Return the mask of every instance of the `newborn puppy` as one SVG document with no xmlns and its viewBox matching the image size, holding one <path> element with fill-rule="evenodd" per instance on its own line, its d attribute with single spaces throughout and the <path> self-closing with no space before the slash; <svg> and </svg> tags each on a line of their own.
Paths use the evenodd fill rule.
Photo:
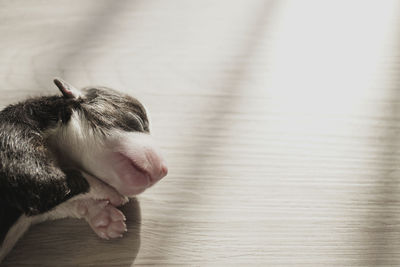
<svg viewBox="0 0 400 267">
<path fill-rule="evenodd" d="M 149 134 L 149 122 L 143 105 L 136 99 L 108 88 L 100 87 L 78 90 L 60 79 L 54 79 L 55 83 L 63 95 L 34 98 L 5 108 L 0 114 L 0 263 L 30 225 L 46 220 L 68 217 L 82 218 L 86 220 L 97 235 L 106 239 L 120 237 L 126 230 L 125 217 L 117 207 L 127 202 L 129 197 L 135 196 L 154 184 L 167 174 L 167 167 L 158 149 L 153 143 Z"/>
</svg>

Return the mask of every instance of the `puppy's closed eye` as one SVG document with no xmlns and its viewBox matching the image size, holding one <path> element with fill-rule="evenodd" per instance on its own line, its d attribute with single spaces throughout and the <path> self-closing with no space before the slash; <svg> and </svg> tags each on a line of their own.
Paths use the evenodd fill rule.
<svg viewBox="0 0 400 267">
<path fill-rule="evenodd" d="M 145 127 L 144 123 L 142 119 L 139 115 L 135 114 L 129 112 L 129 113 L 126 114 L 124 119 L 126 124 L 130 129 L 131 130 L 135 131 L 144 132 L 145 131 Z"/>
</svg>

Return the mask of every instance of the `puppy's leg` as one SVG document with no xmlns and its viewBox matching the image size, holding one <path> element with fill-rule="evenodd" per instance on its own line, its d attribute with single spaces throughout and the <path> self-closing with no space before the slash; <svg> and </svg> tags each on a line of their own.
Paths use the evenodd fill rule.
<svg viewBox="0 0 400 267">
<path fill-rule="evenodd" d="M 125 204 L 129 201 L 128 197 L 124 196 L 117 192 L 114 188 L 93 176 L 86 173 L 81 173 L 88 183 L 90 188 L 88 193 L 78 195 L 71 200 L 85 199 L 89 199 L 88 198 L 96 200 L 108 200 L 113 206 L 117 207 Z"/>
<path fill-rule="evenodd" d="M 111 187 L 99 180 L 87 174 L 83 174 L 90 186 L 90 189 L 88 193 L 79 195 L 66 202 L 61 204 L 51 211 L 35 218 L 35 223 L 42 221 L 68 217 L 85 219 L 97 235 L 106 239 L 120 237 L 126 231 L 125 216 L 117 207 L 122 205 L 128 202 L 128 198 L 121 195 Z"/>
<path fill-rule="evenodd" d="M 128 202 L 128 198 L 121 195 L 114 189 L 96 178 L 83 172 L 82 175 L 90 186 L 90 189 L 88 193 L 78 195 L 63 203 L 48 212 L 34 216 L 21 215 L 18 219 L 8 231 L 0 247 L 0 263 L 16 243 L 29 228 L 31 225 L 48 220 L 52 220 L 70 217 L 74 218 L 85 219 L 97 235 L 106 239 L 120 237 L 126 230 L 125 217 L 121 211 L 116 208 Z"/>
<path fill-rule="evenodd" d="M 20 176 L 11 183 L 5 179 L 0 179 L 0 199 L 3 203 L 1 208 L 10 207 L 3 215 L 4 217 L 0 219 L 7 221 L 8 217 L 15 216 L 11 224 L 0 223 L 2 226 L 0 244 L 0 263 L 11 249 L 29 228 L 33 224 L 44 220 L 47 209 L 54 211 L 53 207 L 69 198 L 82 192 L 88 191 L 89 185 L 87 181 L 79 171 L 72 170 L 64 172 L 55 168 L 48 167 L 50 165 L 41 165 L 38 163 L 40 167 L 47 166 L 49 169 L 47 173 L 42 173 L 46 179 L 40 179 L 36 177 L 29 176 Z M 21 164 L 14 168 L 12 174 L 15 175 L 24 164 Z M 26 188 L 29 190 L 18 190 L 20 184 L 22 188 Z M 2 178 L 2 173 L 0 169 L 0 178 Z M 8 205 L 13 202 L 13 206 Z M 46 212 L 41 214 L 35 215 L 42 212 Z"/>
<path fill-rule="evenodd" d="M 28 217 L 24 215 L 23 215 L 19 217 L 19 218 L 8 231 L 2 243 L 1 242 L 0 253 L 0 262 L 3 262 L 2 261 L 5 257 L 11 250 L 17 242 L 29 228 L 31 226 L 33 217 Z"/>
</svg>

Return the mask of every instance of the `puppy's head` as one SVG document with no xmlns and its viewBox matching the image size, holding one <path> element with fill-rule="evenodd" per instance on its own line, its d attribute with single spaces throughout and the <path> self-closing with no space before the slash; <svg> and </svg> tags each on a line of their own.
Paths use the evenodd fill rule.
<svg viewBox="0 0 400 267">
<path fill-rule="evenodd" d="M 91 87 L 78 90 L 61 80 L 56 78 L 55 83 L 65 98 L 72 102 L 73 108 L 71 118 L 57 130 L 53 138 L 60 152 L 64 154 L 63 161 L 70 161 L 68 165 L 74 165 L 95 176 L 113 187 L 122 194 L 126 196 L 132 196 L 140 193 L 157 182 L 167 174 L 167 168 L 164 160 L 159 150 L 150 137 L 149 122 L 145 108 L 137 99 L 105 87 Z"/>
</svg>

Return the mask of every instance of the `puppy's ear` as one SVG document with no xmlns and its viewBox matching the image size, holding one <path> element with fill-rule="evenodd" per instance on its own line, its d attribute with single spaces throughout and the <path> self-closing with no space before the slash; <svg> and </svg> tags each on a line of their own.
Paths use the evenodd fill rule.
<svg viewBox="0 0 400 267">
<path fill-rule="evenodd" d="M 83 98 L 83 93 L 79 90 L 74 87 L 63 80 L 59 78 L 55 78 L 54 81 L 55 84 L 59 89 L 65 98 L 75 99 L 79 98 Z"/>
</svg>

